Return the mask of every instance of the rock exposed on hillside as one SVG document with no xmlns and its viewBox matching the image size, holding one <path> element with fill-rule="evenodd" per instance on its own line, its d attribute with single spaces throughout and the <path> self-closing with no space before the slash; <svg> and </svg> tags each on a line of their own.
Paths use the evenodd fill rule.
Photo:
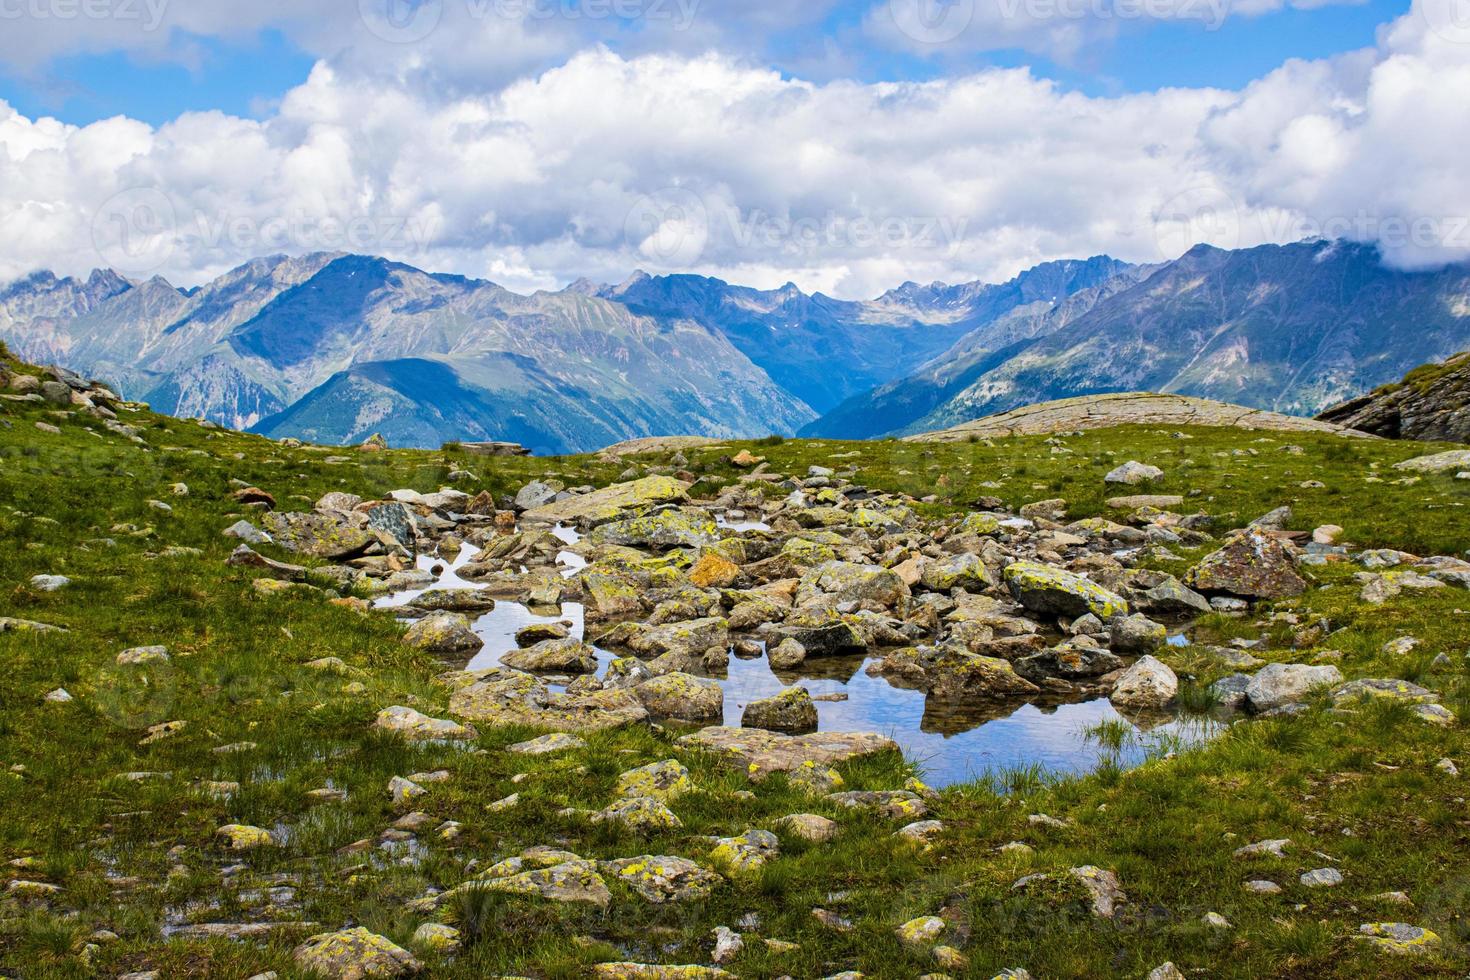
<svg viewBox="0 0 1470 980">
<path fill-rule="evenodd" d="M 1336 406 L 1317 416 L 1320 421 L 1346 426 L 1386 438 L 1431 441 L 1470 442 L 1470 375 L 1470 352 L 1456 354 L 1441 364 L 1425 365 L 1409 373 L 1402 382 L 1385 386 L 1371 393 Z"/>
<path fill-rule="evenodd" d="M 1082 396 L 1037 404 L 967 422 L 947 429 L 911 436 L 906 441 L 937 442 L 963 442 L 975 438 L 995 438 L 1097 429 L 1122 425 L 1231 427 L 1248 430 L 1320 432 L 1367 437 L 1347 426 L 1285 415 L 1212 400 L 1179 395 L 1136 392 Z"/>
</svg>

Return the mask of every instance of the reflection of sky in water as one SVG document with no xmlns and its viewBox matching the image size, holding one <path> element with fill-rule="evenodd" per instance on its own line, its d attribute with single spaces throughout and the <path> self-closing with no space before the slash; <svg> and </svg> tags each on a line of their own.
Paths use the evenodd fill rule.
<svg viewBox="0 0 1470 980">
<path fill-rule="evenodd" d="M 820 731 L 874 731 L 894 739 L 934 786 L 945 786 L 1009 769 L 1038 765 L 1054 773 L 1073 774 L 1094 770 L 1106 752 L 1083 737 L 1086 729 L 1103 721 L 1126 720 L 1105 699 L 1043 707 L 1032 704 L 978 705 L 970 708 L 932 703 L 920 692 L 901 689 L 864 672 L 869 661 L 861 657 L 822 658 L 806 662 L 793 671 L 772 672 L 764 655 L 756 659 L 731 658 L 727 676 L 720 679 L 724 690 L 724 725 L 739 726 L 745 705 L 797 683 L 814 695 L 847 694 L 847 701 L 817 703 Z M 516 648 L 514 633 L 527 625 L 567 622 L 574 637 L 584 638 L 584 606 L 573 603 L 535 611 L 520 603 L 498 600 L 495 609 L 474 621 L 473 628 L 486 645 L 468 664 L 468 670 L 498 666 L 500 657 Z M 1160 736 L 1196 741 L 1210 734 L 1211 726 L 1197 719 L 1170 720 L 1146 732 L 1131 725 L 1141 736 L 1121 754 L 1124 765 L 1141 763 L 1151 742 Z M 468 547 L 451 563 L 421 555 L 417 565 L 426 571 L 441 563 L 447 566 L 435 588 L 478 588 L 455 573 L 476 554 Z M 398 593 L 375 603 L 382 608 L 402 607 L 428 589 Z M 568 545 L 576 544 L 576 532 L 558 527 L 553 532 Z M 616 655 L 598 648 L 599 676 Z M 558 560 L 568 557 L 582 559 L 565 551 Z"/>
</svg>

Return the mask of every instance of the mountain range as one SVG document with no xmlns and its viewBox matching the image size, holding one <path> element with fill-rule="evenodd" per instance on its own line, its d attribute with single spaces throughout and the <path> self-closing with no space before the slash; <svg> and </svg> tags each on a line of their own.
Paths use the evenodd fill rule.
<svg viewBox="0 0 1470 980">
<path fill-rule="evenodd" d="M 1146 389 L 1204 396 L 1295 414 L 1312 414 L 1470 346 L 1470 266 L 1415 273 L 1389 269 L 1370 245 L 1312 241 L 1231 251 L 1200 245 L 1174 262 L 1141 267 L 1102 257 L 1042 264 L 1003 284 L 906 284 L 868 302 L 844 301 L 787 286 L 763 291 L 694 275 L 635 276 L 617 286 L 580 281 L 560 291 L 518 295 L 490 282 L 432 273 L 371 256 L 330 254 L 261 257 L 199 288 L 179 288 L 162 279 L 132 280 L 103 269 L 82 280 L 38 272 L 0 288 L 0 338 L 29 360 L 59 363 L 104 381 L 163 412 L 328 444 L 348 444 L 380 431 L 393 445 L 431 447 L 455 438 L 519 441 L 541 454 L 583 451 L 639 436 L 694 433 L 726 438 L 777 433 L 858 439 L 931 430 L 1033 402 L 1079 394 Z"/>
</svg>

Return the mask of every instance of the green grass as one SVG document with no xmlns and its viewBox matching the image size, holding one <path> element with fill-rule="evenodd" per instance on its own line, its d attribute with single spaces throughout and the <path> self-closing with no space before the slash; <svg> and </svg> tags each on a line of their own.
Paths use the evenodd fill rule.
<svg viewBox="0 0 1470 980">
<path fill-rule="evenodd" d="M 66 626 L 66 634 L 0 633 L 0 880 L 46 880 L 64 889 L 42 905 L 0 897 L 0 972 L 81 978 L 156 968 L 166 976 L 293 975 L 290 953 L 301 934 L 245 943 L 160 938 L 165 923 L 263 917 L 256 892 L 275 885 L 295 888 L 282 917 L 332 928 L 358 923 L 406 945 L 422 921 L 405 903 L 535 844 L 558 844 L 589 858 L 708 853 L 699 837 L 735 834 L 797 812 L 823 813 L 842 825 L 833 842 L 812 845 L 782 834 L 782 855 L 757 876 L 729 883 L 700 905 L 653 907 L 618 886 L 608 912 L 489 899 L 450 912 L 477 940 L 451 962 L 419 950 L 434 977 L 574 977 L 606 958 L 708 963 L 710 929 L 758 914 L 756 934 L 800 944 L 796 952 L 772 953 L 752 935 L 731 970 L 744 977 L 819 977 L 854 968 L 872 977 L 915 977 L 936 967 L 895 940 L 895 925 L 939 911 L 966 925 L 973 977 L 1020 965 L 1038 977 L 1141 976 L 1166 959 L 1213 977 L 1464 976 L 1470 872 L 1464 784 L 1434 768 L 1442 756 L 1470 766 L 1470 743 L 1462 729 L 1430 729 L 1390 707 L 1335 714 L 1321 704 L 1300 718 L 1239 724 L 1204 746 L 1071 780 L 1026 768 L 948 790 L 932 806 L 948 832 L 929 852 L 896 841 L 894 823 L 842 810 L 773 778 L 747 797 L 744 776 L 674 746 L 678 728 L 642 728 L 591 736 L 587 750 L 535 760 L 499 751 L 533 731 L 484 730 L 474 750 L 407 744 L 370 733 L 375 711 L 394 703 L 442 714 L 448 693 L 433 681 L 442 665 L 403 646 L 389 617 L 362 615 L 306 592 L 259 598 L 247 573 L 223 565 L 234 543 L 218 533 L 240 516 L 231 479 L 267 488 L 285 508 L 305 507 L 326 491 L 437 490 L 458 467 L 478 476 L 459 488 L 507 495 L 535 476 L 602 485 L 614 481 L 630 461 L 473 458 L 458 451 L 364 453 L 299 449 L 144 413 L 124 417 L 143 431 L 141 446 L 105 432 L 98 422 L 0 402 L 0 614 Z M 945 446 L 764 440 L 684 453 L 708 493 L 745 473 L 728 461 L 741 448 L 766 457 L 778 472 L 828 465 L 876 488 L 937 497 L 921 509 L 940 517 L 994 496 L 1010 506 L 1061 495 L 1077 517 L 1107 513 L 1102 473 L 1132 457 L 1166 469 L 1163 486 L 1229 528 L 1290 502 L 1300 527 L 1336 522 L 1357 544 L 1456 554 L 1470 546 L 1467 488 L 1447 476 L 1403 480 L 1391 464 L 1437 447 L 1292 434 L 1127 429 L 1064 438 L 1060 454 L 1041 437 Z M 1244 620 L 1208 616 L 1196 638 L 1269 637 L 1263 659 L 1294 660 L 1337 649 L 1348 676 L 1407 676 L 1440 690 L 1453 711 L 1469 713 L 1470 595 L 1448 588 L 1362 608 L 1349 568 L 1312 569 L 1322 588 Z M 620 771 L 673 756 L 690 766 L 697 791 L 675 804 L 686 829 L 642 839 L 561 815 L 563 808 L 602 808 Z M 424 831 L 421 863 L 402 864 L 376 841 L 397 816 L 383 787 L 392 776 L 444 768 L 455 774 L 418 804 L 435 819 L 464 825 L 454 842 Z M 1114 869 L 1131 901 L 1119 922 L 1098 923 L 1067 885 L 1015 892 L 1016 879 L 1085 864 Z M 1446 943 L 1430 958 L 1389 959 L 1351 939 L 1361 922 L 1403 920 L 1434 928 Z M 229 821 L 281 829 L 285 846 L 239 855 L 220 852 L 212 834 Z M 1204 686 L 1227 671 L 1196 647 L 1164 655 L 1185 674 L 1188 706 L 1208 711 Z M 911 770 L 888 756 L 844 767 L 851 788 L 898 788 Z M 1246 864 L 1230 857 L 1236 846 L 1270 836 L 1294 840 L 1287 859 Z M 116 667 L 119 649 L 165 643 L 174 659 L 147 672 Z M 1314 850 L 1340 861 L 1348 881 L 1337 890 L 1306 891 L 1296 876 L 1329 863 Z M 1276 612 L 1329 622 L 1327 634 L 1301 650 Z M 836 934 L 811 919 L 814 906 L 838 911 L 856 927 Z M 343 678 L 304 667 L 319 657 L 338 656 L 358 672 Z M 71 588 L 42 594 L 28 585 L 37 573 L 70 575 Z M 1287 890 L 1280 898 L 1244 893 L 1247 877 L 1271 877 Z M 1410 659 L 1383 653 L 1383 643 L 1410 633 L 1423 641 Z M 185 720 L 179 736 L 142 746 L 148 725 Z M 346 803 L 309 803 L 307 791 L 329 785 L 348 791 Z M 1415 908 L 1383 906 L 1372 895 L 1407 890 Z M 1222 934 L 1200 924 L 1205 912 L 1223 913 L 1235 928 Z M 240 783 L 230 800 L 211 795 L 201 781 Z M 1094 735 L 1117 753 L 1127 740 L 1115 726 Z M 501 814 L 485 808 L 515 791 L 521 805 Z M 66 706 L 42 701 L 57 686 L 78 698 Z M 1038 812 L 1069 822 L 1058 830 L 1027 821 Z M 256 749 L 220 756 L 214 747 L 248 740 Z M 85 950 L 98 928 L 120 937 Z M 59 423 L 61 437 L 37 430 L 35 421 Z M 1019 839 L 1031 852 L 998 850 Z"/>
</svg>

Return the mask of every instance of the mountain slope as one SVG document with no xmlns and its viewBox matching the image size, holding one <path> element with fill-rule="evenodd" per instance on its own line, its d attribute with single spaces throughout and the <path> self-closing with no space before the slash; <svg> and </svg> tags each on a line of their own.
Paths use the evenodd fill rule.
<svg viewBox="0 0 1470 980">
<path fill-rule="evenodd" d="M 1086 394 L 1139 391 L 1186 394 L 1296 415 L 1308 415 L 1403 375 L 1410 368 L 1470 347 L 1470 266 L 1457 266 L 1427 273 L 1387 269 L 1374 247 L 1347 243 L 1314 241 L 1230 251 L 1200 245 L 1175 262 L 1118 277 L 1091 295 L 1083 293 L 1038 324 L 1013 322 L 960 345 L 913 376 L 885 387 L 809 426 L 807 432 L 893 431 L 909 434 L 938 430 L 1026 405 Z"/>
<path fill-rule="evenodd" d="M 1127 266 L 1109 259 L 1091 259 L 1084 274 L 1057 284 L 1048 298 L 1035 298 L 1037 283 L 1029 287 L 1017 281 L 1017 304 L 965 334 L 949 349 L 919 367 L 914 373 L 852 397 L 800 431 L 801 436 L 867 440 L 906 427 L 931 413 L 968 387 L 971 383 L 1028 346 L 1030 341 L 1060 329 L 1107 297 L 1138 282 L 1153 267 Z M 1099 275 L 1108 277 L 1094 285 L 1078 286 L 1094 281 Z"/>
<path fill-rule="evenodd" d="M 369 256 L 322 255 L 258 260 L 190 293 L 157 279 L 138 283 L 100 272 L 86 282 L 32 276 L 0 293 L 0 335 L 30 359 L 60 362 L 108 381 L 129 397 L 151 401 L 160 411 L 206 417 L 223 424 L 341 443 L 362 435 L 368 417 L 386 423 L 384 404 L 403 417 L 401 437 L 424 447 L 459 438 L 511 438 L 520 431 L 541 451 L 585 451 L 622 438 L 698 431 L 727 436 L 791 432 L 816 414 L 737 351 L 724 336 L 690 320 L 651 320 L 621 304 L 575 291 L 519 296 L 489 282 L 437 275 Z"/>
<path fill-rule="evenodd" d="M 729 285 L 719 280 L 687 275 L 652 277 L 641 274 L 616 287 L 603 287 L 598 293 L 651 317 L 692 319 L 720 333 L 783 387 L 819 411 L 829 411 L 846 399 L 909 373 L 971 332 L 1026 304 L 1056 300 L 1099 284 L 1128 266 L 1105 256 L 1087 260 L 1045 263 L 1004 284 L 920 285 L 910 282 L 870 302 L 841 301 L 819 294 L 809 296 L 790 284 L 776 291 L 763 291 Z"/>
</svg>

